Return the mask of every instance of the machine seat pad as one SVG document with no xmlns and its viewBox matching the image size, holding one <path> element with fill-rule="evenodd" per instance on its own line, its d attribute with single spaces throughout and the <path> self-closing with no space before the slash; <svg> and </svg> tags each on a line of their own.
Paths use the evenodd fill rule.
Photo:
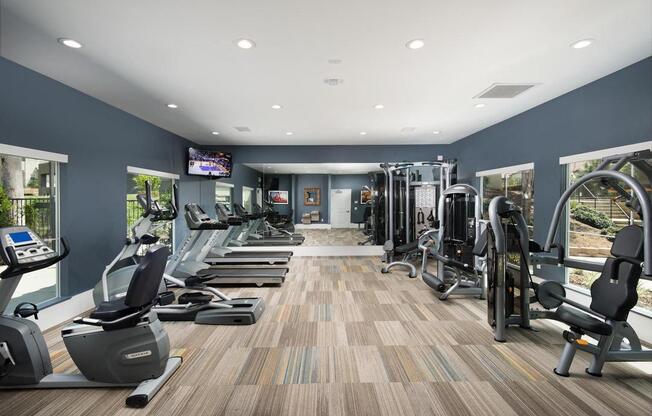
<svg viewBox="0 0 652 416">
<path fill-rule="evenodd" d="M 136 308 L 129 307 L 124 303 L 125 297 L 109 301 L 101 302 L 96 309 L 91 313 L 90 318 L 103 320 L 104 321 L 112 321 L 120 318 L 136 311 Z"/>
<path fill-rule="evenodd" d="M 405 254 L 414 251 L 418 249 L 418 241 L 414 241 L 403 245 L 397 246 L 394 251 L 398 254 Z"/>
<path fill-rule="evenodd" d="M 612 327 L 604 322 L 585 313 L 577 309 L 563 305 L 556 309 L 555 314 L 559 320 L 570 325 L 570 326 L 579 328 L 585 331 L 591 332 L 600 335 L 609 336 L 612 332 Z"/>
</svg>

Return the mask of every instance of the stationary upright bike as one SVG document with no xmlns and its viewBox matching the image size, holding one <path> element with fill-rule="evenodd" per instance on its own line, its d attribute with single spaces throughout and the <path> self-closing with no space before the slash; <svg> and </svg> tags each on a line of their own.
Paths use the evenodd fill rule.
<svg viewBox="0 0 652 416">
<path fill-rule="evenodd" d="M 181 364 L 181 357 L 169 357 L 170 346 L 168 336 L 152 307 L 158 302 L 158 292 L 169 251 L 164 245 L 151 247 L 134 270 L 130 285 L 124 298 L 102 303 L 91 314 L 89 318 L 75 318 L 73 323 L 63 328 L 62 337 L 71 358 L 82 374 L 54 374 L 46 343 L 39 327 L 30 317 L 37 318 L 38 309 L 32 304 L 19 304 L 11 314 L 4 313 L 22 277 L 27 274 L 57 264 L 70 253 L 65 240 L 60 240 L 64 251 L 61 255 L 50 248 L 29 227 L 0 227 L 0 255 L 7 268 L 0 273 L 0 335 L 0 389 L 81 388 L 136 387 L 126 400 L 128 407 L 145 407 Z"/>
</svg>

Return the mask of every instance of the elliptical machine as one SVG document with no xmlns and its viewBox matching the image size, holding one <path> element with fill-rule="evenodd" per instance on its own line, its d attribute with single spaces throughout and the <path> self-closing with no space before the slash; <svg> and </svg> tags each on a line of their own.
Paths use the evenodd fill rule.
<svg viewBox="0 0 652 416">
<path fill-rule="evenodd" d="M 126 406 L 143 408 L 179 367 L 182 361 L 181 357 L 169 357 L 169 338 L 152 308 L 159 301 L 158 290 L 169 251 L 165 246 L 152 246 L 133 270 L 131 282 L 124 298 L 109 302 L 101 302 L 88 318 L 78 318 L 62 329 L 62 338 L 71 358 L 82 374 L 54 374 L 46 342 L 38 325 L 27 317 L 37 318 L 38 309 L 32 304 L 19 304 L 12 315 L 3 313 L 22 278 L 26 274 L 57 264 L 70 253 L 64 238 L 60 241 L 64 251 L 61 255 L 50 248 L 28 227 L 0 227 L 0 256 L 8 267 L 0 273 L 0 332 L 0 389 L 83 388 L 136 387 L 126 400 Z"/>
<path fill-rule="evenodd" d="M 244 298 L 232 299 L 220 291 L 207 285 L 204 276 L 189 275 L 182 278 L 173 276 L 179 263 L 184 259 L 184 248 L 194 244 L 199 233 L 191 234 L 178 251 L 168 259 L 159 291 L 164 304 L 154 307 L 161 321 L 193 321 L 198 324 L 225 325 L 248 325 L 256 323 L 265 308 L 263 298 Z M 125 246 L 111 263 L 106 267 L 101 280 L 95 288 L 93 293 L 96 304 L 122 297 L 129 286 L 134 269 L 140 261 L 139 253 L 143 245 L 156 243 L 159 239 L 153 233 L 168 221 L 174 221 L 178 215 L 178 192 L 175 184 L 172 190 L 173 194 L 169 209 L 164 209 L 152 198 L 150 183 L 145 182 L 145 196 L 138 194 L 137 199 L 145 212 L 132 228 L 132 236 L 126 240 Z M 215 221 L 205 221 L 197 226 L 207 230 L 225 230 L 229 228 L 228 224 Z M 174 304 L 175 294 L 167 289 L 166 281 L 171 284 L 192 291 L 181 294 L 178 298 L 178 303 Z M 185 215 L 193 215 L 188 210 Z"/>
</svg>

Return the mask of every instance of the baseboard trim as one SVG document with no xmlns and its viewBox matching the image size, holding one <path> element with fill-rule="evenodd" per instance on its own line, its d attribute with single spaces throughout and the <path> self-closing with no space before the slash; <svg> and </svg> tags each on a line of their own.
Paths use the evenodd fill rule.
<svg viewBox="0 0 652 416">
<path fill-rule="evenodd" d="M 298 223 L 300 224 L 295 224 L 295 229 L 331 229 L 331 224 L 324 223 L 320 223 L 308 224 Z"/>
<path fill-rule="evenodd" d="M 331 257 L 335 256 L 339 257 L 352 256 L 374 256 L 378 257 L 383 255 L 384 251 L 382 246 L 303 246 L 293 247 L 292 250 L 295 257 Z"/>
<path fill-rule="evenodd" d="M 70 320 L 94 308 L 95 306 L 92 294 L 92 289 L 73 296 L 66 300 L 55 304 L 44 309 L 39 312 L 39 319 L 35 321 L 43 332 Z"/>
</svg>

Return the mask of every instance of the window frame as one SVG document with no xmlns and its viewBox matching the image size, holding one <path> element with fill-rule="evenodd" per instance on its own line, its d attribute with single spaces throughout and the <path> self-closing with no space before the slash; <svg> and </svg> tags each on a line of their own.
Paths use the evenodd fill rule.
<svg viewBox="0 0 652 416">
<path fill-rule="evenodd" d="M 480 206 L 484 208 L 484 178 L 488 176 L 501 175 L 501 179 L 503 179 L 503 184 L 505 188 L 505 194 L 508 190 L 507 183 L 509 175 L 511 175 L 531 170 L 534 177 L 535 174 L 535 162 L 529 162 L 522 164 L 514 165 L 481 171 L 477 171 L 475 175 L 479 180 L 480 184 L 479 188 Z M 533 215 L 531 228 L 534 228 L 534 217 Z"/>
<path fill-rule="evenodd" d="M 255 188 L 244 185 L 242 187 L 241 203 L 244 207 L 246 209 L 251 213 L 253 210 L 253 204 L 255 201 Z M 245 204 L 245 194 L 250 191 L 251 201 L 250 199 L 251 205 L 252 206 L 248 207 Z"/>
<path fill-rule="evenodd" d="M 571 172 L 570 165 L 574 163 L 585 162 L 602 159 L 614 155 L 646 150 L 652 150 L 652 140 L 634 144 L 614 147 L 560 157 L 559 161 L 562 177 L 563 190 L 561 188 L 561 193 L 565 192 L 571 185 Z M 570 211 L 569 206 L 571 199 L 569 199 L 564 208 L 563 226 L 559 230 L 563 235 L 565 247 L 570 248 Z M 574 284 L 569 281 L 570 268 L 564 267 L 564 284 L 573 290 L 586 295 L 590 295 L 590 289 Z M 570 253 L 567 257 L 571 259 L 580 259 L 585 262 L 601 267 L 604 266 L 604 261 L 593 261 L 581 256 L 571 256 Z M 652 310 L 637 306 L 633 309 L 647 316 L 652 317 Z"/>
<path fill-rule="evenodd" d="M 140 175 L 155 176 L 164 179 L 168 179 L 172 181 L 172 186 L 180 184 L 180 175 L 167 172 L 143 168 L 131 166 L 127 166 L 126 172 L 127 174 L 127 181 L 129 175 Z M 171 222 L 172 231 L 170 236 L 171 242 L 171 252 L 174 252 L 175 248 L 176 234 L 176 220 Z M 127 195 L 126 191 L 124 195 Z"/>
<path fill-rule="evenodd" d="M 230 203 L 229 210 L 233 210 L 234 195 L 234 191 L 235 185 L 229 183 L 219 182 L 215 181 L 215 186 L 214 195 L 215 203 L 217 203 L 217 192 L 218 188 L 222 188 L 229 189 L 230 191 Z"/>
<path fill-rule="evenodd" d="M 61 248 L 61 236 L 63 235 L 61 227 L 61 199 L 60 180 L 61 164 L 67 164 L 69 160 L 69 156 L 64 154 L 17 146 L 0 143 L 0 154 L 28 159 L 32 159 L 49 162 L 52 168 L 51 173 L 55 178 L 50 178 L 50 190 L 54 189 L 54 204 L 55 214 L 54 218 L 55 236 L 55 247 L 58 252 Z M 56 279 L 55 294 L 53 298 L 38 303 L 37 306 L 42 309 L 57 303 L 62 299 L 61 290 L 61 283 L 62 269 L 61 262 L 56 264 Z"/>
</svg>

